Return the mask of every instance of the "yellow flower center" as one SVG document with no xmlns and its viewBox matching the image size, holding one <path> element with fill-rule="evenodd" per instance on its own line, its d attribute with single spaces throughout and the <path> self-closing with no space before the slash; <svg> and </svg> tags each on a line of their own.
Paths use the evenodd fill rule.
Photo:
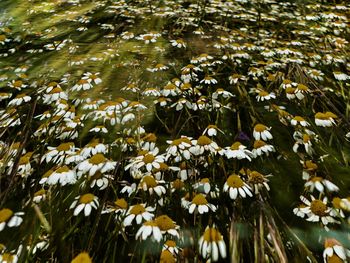
<svg viewBox="0 0 350 263">
<path fill-rule="evenodd" d="M 332 247 L 336 245 L 340 245 L 341 247 L 341 243 L 337 240 L 333 238 L 326 238 L 325 241 L 324 246 L 325 248 L 330 247 Z"/>
<path fill-rule="evenodd" d="M 344 261 L 335 254 L 334 253 L 331 257 L 327 257 L 327 263 L 343 263 Z"/>
<path fill-rule="evenodd" d="M 230 176 L 229 177 L 226 182 L 229 186 L 235 188 L 239 188 L 245 185 L 244 184 L 244 183 L 242 179 L 237 175 L 234 174 Z"/>
<path fill-rule="evenodd" d="M 283 84 L 290 84 L 293 82 L 291 80 L 285 79 L 283 80 Z"/>
<path fill-rule="evenodd" d="M 20 80 L 16 80 L 13 84 L 14 87 L 18 87 L 17 88 L 22 86 L 23 82 Z"/>
<path fill-rule="evenodd" d="M 22 98 L 28 95 L 26 93 L 22 93 L 18 95 L 17 94 L 16 98 Z"/>
<path fill-rule="evenodd" d="M 60 87 L 56 87 L 52 89 L 49 93 L 49 94 L 53 94 L 62 92 L 62 89 Z"/>
<path fill-rule="evenodd" d="M 204 178 L 200 180 L 200 183 L 210 183 L 210 182 L 209 178 Z"/>
<path fill-rule="evenodd" d="M 176 247 L 176 242 L 172 240 L 168 240 L 165 242 L 165 246 L 166 245 L 169 247 Z"/>
<path fill-rule="evenodd" d="M 256 171 L 254 171 L 249 174 L 249 182 L 253 184 L 260 184 L 265 182 L 265 180 L 264 176 L 260 173 Z"/>
<path fill-rule="evenodd" d="M 71 262 L 72 263 L 92 263 L 92 261 L 89 255 L 86 252 L 82 252 L 76 256 Z"/>
<path fill-rule="evenodd" d="M 313 171 L 311 170 L 316 170 L 318 168 L 317 164 L 313 163 L 313 162 L 308 160 L 308 161 L 305 162 L 304 167 L 305 169 L 309 170 Z"/>
<path fill-rule="evenodd" d="M 170 83 L 168 84 L 164 87 L 164 90 L 175 90 L 176 88 L 176 86 L 174 84 Z"/>
<path fill-rule="evenodd" d="M 160 261 L 160 263 L 174 263 L 176 262 L 174 257 L 172 253 L 170 251 L 166 250 L 165 250 L 161 252 Z"/>
<path fill-rule="evenodd" d="M 29 163 L 30 157 L 26 156 L 22 156 L 19 161 L 19 165 L 24 165 Z"/>
<path fill-rule="evenodd" d="M 221 234 L 217 229 L 213 228 L 207 228 L 204 233 L 203 235 L 203 239 L 208 242 L 217 242 L 222 240 L 223 239 Z"/>
<path fill-rule="evenodd" d="M 80 79 L 78 82 L 79 85 L 82 85 L 87 83 L 89 82 L 85 79 Z"/>
<path fill-rule="evenodd" d="M 53 172 L 53 170 L 51 169 L 47 171 L 42 177 L 43 178 L 48 178 Z"/>
<path fill-rule="evenodd" d="M 99 153 L 97 154 L 96 154 L 89 159 L 89 162 L 94 165 L 97 165 L 102 163 L 106 161 L 106 159 L 103 154 Z"/>
<path fill-rule="evenodd" d="M 56 82 L 50 82 L 48 85 L 48 87 L 54 87 L 58 85 L 58 83 Z"/>
<path fill-rule="evenodd" d="M 191 88 L 193 86 L 189 83 L 186 83 L 182 85 L 181 88 L 183 90 L 187 90 Z"/>
<path fill-rule="evenodd" d="M 165 171 L 169 169 L 169 166 L 165 163 L 159 163 L 160 167 L 158 170 L 163 171 Z"/>
<path fill-rule="evenodd" d="M 311 203 L 311 204 L 310 208 L 313 213 L 318 216 L 324 216 L 328 213 L 326 213 L 327 207 L 321 200 L 313 200 Z"/>
<path fill-rule="evenodd" d="M 136 141 L 134 141 L 136 140 L 131 137 L 129 137 L 126 139 L 126 143 L 130 145 L 131 144 L 135 144 Z"/>
<path fill-rule="evenodd" d="M 212 143 L 212 140 L 206 136 L 203 135 L 199 137 L 197 141 L 197 144 L 201 146 L 203 146 L 208 145 Z"/>
<path fill-rule="evenodd" d="M 10 218 L 12 217 L 13 213 L 13 211 L 9 209 L 5 208 L 1 210 L 0 211 L 0 223 L 5 222 Z"/>
<path fill-rule="evenodd" d="M 126 209 L 128 206 L 128 205 L 125 199 L 123 198 L 119 199 L 117 199 L 114 203 L 114 205 L 118 208 L 122 209 Z"/>
<path fill-rule="evenodd" d="M 292 118 L 298 122 L 305 121 L 305 119 L 300 116 L 294 116 L 296 117 Z"/>
<path fill-rule="evenodd" d="M 94 180 L 95 178 L 95 180 L 103 178 L 103 174 L 99 171 L 98 171 L 92 176 L 92 180 Z"/>
<path fill-rule="evenodd" d="M 181 144 L 182 143 L 186 143 L 191 145 L 191 142 L 188 138 L 184 137 L 182 138 L 176 139 L 172 141 L 171 145 L 177 146 Z"/>
<path fill-rule="evenodd" d="M 289 88 L 286 88 L 286 93 L 289 94 L 294 94 L 296 89 L 291 87 L 287 87 Z"/>
<path fill-rule="evenodd" d="M 310 140 L 310 136 L 307 134 L 303 134 L 303 141 L 304 143 L 308 143 Z"/>
<path fill-rule="evenodd" d="M 156 142 L 157 138 L 155 134 L 154 133 L 150 133 L 148 134 L 142 138 L 144 141 L 151 142 Z"/>
<path fill-rule="evenodd" d="M 136 205 L 135 205 L 131 208 L 130 213 L 131 214 L 138 215 L 144 213 L 146 210 L 142 205 L 138 204 Z"/>
<path fill-rule="evenodd" d="M 146 164 L 151 163 L 155 160 L 155 156 L 154 158 L 153 154 L 146 154 L 143 158 L 143 162 Z"/>
<path fill-rule="evenodd" d="M 156 227 L 158 226 L 156 222 L 152 220 L 145 222 L 143 225 L 147 226 Z"/>
<path fill-rule="evenodd" d="M 11 263 L 14 261 L 14 255 L 9 253 L 3 253 L 2 256 L 2 262 Z"/>
<path fill-rule="evenodd" d="M 334 197 L 332 201 L 333 207 L 337 209 L 341 209 L 341 198 L 338 197 Z"/>
<path fill-rule="evenodd" d="M 260 140 L 256 140 L 253 145 L 254 148 L 257 149 L 266 145 L 266 143 L 264 141 Z"/>
<path fill-rule="evenodd" d="M 150 35 L 146 35 L 142 37 L 144 38 L 142 39 L 146 40 L 150 40 L 154 37 Z"/>
<path fill-rule="evenodd" d="M 71 149 L 71 147 L 75 144 L 71 142 L 66 142 L 68 143 L 63 143 L 59 145 L 56 149 L 59 151 L 67 151 Z"/>
<path fill-rule="evenodd" d="M 262 132 L 268 129 L 267 128 L 265 125 L 261 124 L 257 124 L 256 126 L 255 124 L 254 130 L 257 132 Z"/>
<path fill-rule="evenodd" d="M 303 91 L 308 91 L 308 87 L 302 84 L 298 84 L 297 89 Z"/>
<path fill-rule="evenodd" d="M 325 115 L 329 118 L 331 118 L 336 119 L 337 117 L 338 116 L 331 112 L 326 112 Z"/>
<path fill-rule="evenodd" d="M 203 194 L 198 194 L 192 199 L 192 203 L 198 205 L 204 205 L 208 204 L 208 202 Z"/>
<path fill-rule="evenodd" d="M 242 144 L 240 142 L 236 142 L 232 144 L 230 148 L 232 150 L 239 150 L 239 148 Z"/>
<path fill-rule="evenodd" d="M 183 188 L 184 187 L 184 183 L 179 179 L 176 179 L 176 180 L 172 182 L 172 187 L 176 189 L 177 190 L 179 190 Z"/>
<path fill-rule="evenodd" d="M 147 184 L 145 185 L 149 188 L 153 188 L 157 186 L 157 183 L 153 176 L 146 175 L 148 176 L 144 176 L 142 179 L 142 183 L 140 184 L 144 185 L 142 184 Z"/>
<path fill-rule="evenodd" d="M 171 218 L 166 215 L 163 215 L 158 217 L 153 221 L 155 221 L 157 225 L 162 231 L 166 231 L 170 229 L 174 229 L 175 227 L 175 225 Z"/>
<path fill-rule="evenodd" d="M 260 91 L 258 95 L 261 97 L 264 97 L 269 95 L 269 93 L 265 91 L 261 90 L 263 91 Z"/>
<path fill-rule="evenodd" d="M 323 178 L 321 177 L 316 176 L 310 179 L 312 180 L 310 181 L 315 182 L 322 182 Z"/>
<path fill-rule="evenodd" d="M 43 195 L 47 192 L 43 189 L 40 190 L 34 193 L 35 198 L 37 196 L 39 196 Z"/>
<path fill-rule="evenodd" d="M 94 200 L 95 196 L 93 194 L 89 193 L 87 194 L 85 194 L 80 197 L 79 200 L 80 203 L 85 204 L 91 203 Z"/>
<path fill-rule="evenodd" d="M 4 35 L 0 35 L 0 41 L 4 41 L 6 38 L 6 36 Z"/>
<path fill-rule="evenodd" d="M 315 118 L 318 119 L 322 120 L 326 120 L 329 118 L 323 113 L 319 112 L 315 114 Z"/>
<path fill-rule="evenodd" d="M 68 168 L 65 164 L 65 166 L 63 166 L 59 168 L 54 172 L 58 173 L 65 173 L 70 171 L 69 166 Z"/>
</svg>

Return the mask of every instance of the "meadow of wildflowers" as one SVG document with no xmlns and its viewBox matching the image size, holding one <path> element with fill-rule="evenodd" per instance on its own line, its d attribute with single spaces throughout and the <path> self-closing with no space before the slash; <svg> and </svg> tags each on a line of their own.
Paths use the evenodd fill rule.
<svg viewBox="0 0 350 263">
<path fill-rule="evenodd" d="M 350 45 L 350 3 L 346 1 L 308 0 L 158 0 L 3 0 L 0 4 L 0 262 L 252 262 L 348 262 L 350 258 Z"/>
</svg>

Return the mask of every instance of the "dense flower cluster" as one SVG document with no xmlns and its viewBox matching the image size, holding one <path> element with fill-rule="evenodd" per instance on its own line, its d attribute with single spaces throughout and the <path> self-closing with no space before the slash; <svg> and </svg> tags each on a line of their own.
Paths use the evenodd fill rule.
<svg viewBox="0 0 350 263">
<path fill-rule="evenodd" d="M 350 146 L 349 97 L 350 78 L 349 3 L 328 4 L 317 0 L 301 4 L 294 1 L 261 0 L 159 1 L 68 0 L 64 1 L 40 1 L 30 0 L 23 16 L 18 16 L 13 6 L 4 6 L 5 14 L 0 20 L 0 80 L 0 241 L 0 262 L 15 262 L 24 257 L 34 261 L 111 262 L 147 261 L 174 262 L 193 258 L 197 261 L 249 262 L 265 258 L 275 262 L 286 262 L 291 259 L 301 262 L 347 262 L 350 255 L 346 241 L 350 220 L 350 205 L 348 172 Z M 302 226 L 318 230 L 310 251 L 292 229 Z M 33 23 L 47 16 L 51 22 Z"/>
</svg>

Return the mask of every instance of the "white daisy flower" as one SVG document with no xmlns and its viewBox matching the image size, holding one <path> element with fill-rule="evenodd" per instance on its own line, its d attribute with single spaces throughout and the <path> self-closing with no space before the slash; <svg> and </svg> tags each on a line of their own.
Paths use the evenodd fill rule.
<svg viewBox="0 0 350 263">
<path fill-rule="evenodd" d="M 160 163 L 164 163 L 164 157 L 161 155 L 157 155 L 159 150 L 157 149 L 159 148 L 156 148 L 152 151 L 147 151 L 143 154 L 131 159 L 131 161 L 127 166 L 126 164 L 125 170 L 129 170 L 131 167 L 135 167 L 136 169 L 140 169 L 141 167 L 145 167 L 148 172 L 151 172 L 155 167 L 155 169 L 159 169 L 160 167 Z"/>
<path fill-rule="evenodd" d="M 175 96 L 179 95 L 180 91 L 180 90 L 177 86 L 170 82 L 166 85 L 165 85 L 161 91 L 161 93 L 164 97 Z"/>
<path fill-rule="evenodd" d="M 108 134 L 108 131 L 106 127 L 102 125 L 97 125 L 99 126 L 95 126 L 95 127 L 90 129 L 89 132 L 102 133 L 106 134 L 107 132 Z"/>
<path fill-rule="evenodd" d="M 64 160 L 67 155 L 72 155 L 77 151 L 73 142 L 67 142 L 65 143 L 61 143 L 59 146 L 55 147 L 48 146 L 48 152 L 47 152 L 42 156 L 41 161 L 42 163 L 45 159 L 46 163 L 52 162 L 51 161 L 56 164 L 62 164 Z"/>
<path fill-rule="evenodd" d="M 8 107 L 14 106 L 18 106 L 22 104 L 30 101 L 31 99 L 32 98 L 24 93 L 18 95 L 8 103 Z"/>
<path fill-rule="evenodd" d="M 321 193 L 325 193 L 325 189 L 329 191 L 330 192 L 334 192 L 339 191 L 339 187 L 338 187 L 334 184 L 328 180 L 321 177 L 315 176 L 314 176 L 307 181 L 304 186 L 309 189 L 310 192 L 313 192 L 314 190 L 315 189 Z"/>
<path fill-rule="evenodd" d="M 10 227 L 10 228 L 19 226 L 22 222 L 23 221 L 22 217 L 24 214 L 24 212 L 18 212 L 14 213 L 11 209 L 5 208 L 4 208 L 0 210 L 0 233 L 3 229 L 4 231 L 5 226 Z"/>
<path fill-rule="evenodd" d="M 124 219 L 123 224 L 125 226 L 130 226 L 135 218 L 136 224 L 141 224 L 143 220 L 147 221 L 151 220 L 154 216 L 151 212 L 152 212 L 156 209 L 155 208 L 148 206 L 147 208 L 145 204 L 136 204 L 138 205 L 131 206 L 128 210 Z"/>
<path fill-rule="evenodd" d="M 293 150 L 294 152 L 298 152 L 299 145 L 303 145 L 307 154 L 311 155 L 309 156 L 313 155 L 314 151 L 313 147 L 312 146 L 311 136 L 315 136 L 314 135 L 311 131 L 307 131 L 307 133 L 303 134 L 301 132 L 297 131 L 295 131 L 293 135 L 295 142 L 293 146 Z"/>
<path fill-rule="evenodd" d="M 143 176 L 140 182 L 138 187 L 144 191 L 148 191 L 150 195 L 152 195 L 154 191 L 159 197 L 165 194 L 166 192 L 166 188 L 162 185 L 160 185 L 165 183 L 165 181 L 156 181 L 154 177 L 150 175 L 145 175 L 147 176 Z"/>
<path fill-rule="evenodd" d="M 212 95 L 213 100 L 214 99 L 218 99 L 220 97 L 227 99 L 227 98 L 234 97 L 234 96 L 231 92 L 227 91 L 222 88 L 218 88 Z"/>
<path fill-rule="evenodd" d="M 326 127 L 330 127 L 334 125 L 336 125 L 335 119 L 337 119 L 337 117 L 334 113 L 330 112 L 322 113 L 323 112 L 319 112 L 315 114 L 315 123 L 317 126 Z"/>
<path fill-rule="evenodd" d="M 302 196 L 300 196 L 301 201 L 306 205 L 305 208 L 301 208 L 304 213 L 308 216 L 307 221 L 316 222 L 321 222 L 325 226 L 330 223 L 340 223 L 336 220 L 330 215 L 331 209 L 330 207 L 327 207 L 327 197 L 324 197 L 322 200 L 314 198 L 315 197 L 311 196 L 311 201 Z"/>
<path fill-rule="evenodd" d="M 210 210 L 214 212 L 216 211 L 216 206 L 215 206 L 207 201 L 205 196 L 204 195 L 199 193 L 200 194 L 195 195 L 192 200 L 188 205 L 188 209 L 190 214 L 192 214 L 196 211 L 200 214 L 208 213 L 209 211 Z"/>
<path fill-rule="evenodd" d="M 202 135 L 206 135 L 207 134 L 209 136 L 215 136 L 217 135 L 217 131 L 219 130 L 217 126 L 215 125 L 208 125 L 206 129 L 203 131 Z"/>
<path fill-rule="evenodd" d="M 199 248 L 200 253 L 204 259 L 209 259 L 214 262 L 218 261 L 219 260 L 219 256 L 221 256 L 221 258 L 226 258 L 227 254 L 225 241 L 224 240 L 222 235 L 219 231 L 215 226 L 211 227 L 207 226 L 204 233 L 203 234 L 200 238 L 198 242 Z"/>
<path fill-rule="evenodd" d="M 167 250 L 168 251 L 173 255 L 178 255 L 178 254 L 180 250 L 180 249 L 177 245 L 175 241 L 171 240 L 167 240 L 163 245 L 162 250 L 163 251 Z"/>
<path fill-rule="evenodd" d="M 97 85 L 101 83 L 102 83 L 102 79 L 97 75 L 101 74 L 99 72 L 95 73 L 87 72 L 85 74 L 84 72 L 82 79 L 89 81 L 87 82 L 92 82 L 96 84 Z"/>
<path fill-rule="evenodd" d="M 81 79 L 70 89 L 73 91 L 79 91 L 83 90 L 84 91 L 89 90 L 94 86 L 91 84 L 91 80 L 82 78 L 83 79 Z"/>
<path fill-rule="evenodd" d="M 251 187 L 242 180 L 239 175 L 233 174 L 227 178 L 227 179 L 224 185 L 223 190 L 224 192 L 228 192 L 231 199 L 235 200 L 238 196 L 242 196 L 240 197 L 245 198 L 248 196 L 252 197 L 253 196 Z"/>
<path fill-rule="evenodd" d="M 22 80 L 12 80 L 10 83 L 9 81 L 7 85 L 10 87 L 20 91 L 22 89 L 27 87 L 29 85 L 24 84 Z"/>
<path fill-rule="evenodd" d="M 264 153 L 268 156 L 270 152 L 274 152 L 275 150 L 273 145 L 268 144 L 263 141 L 259 140 L 256 140 L 253 145 L 254 149 L 253 148 L 252 153 L 254 157 L 255 158 L 264 154 Z"/>
<path fill-rule="evenodd" d="M 292 120 L 291 118 L 291 123 L 293 126 L 300 125 L 303 127 L 309 126 L 310 124 L 306 121 L 305 120 L 303 117 L 299 116 L 295 116 Z"/>
<path fill-rule="evenodd" d="M 179 238 L 179 234 L 177 230 L 179 229 L 179 227 L 169 216 L 165 215 L 161 215 L 154 219 L 155 224 L 156 223 L 160 230 L 162 234 L 162 235 L 166 235 L 166 234 Z"/>
<path fill-rule="evenodd" d="M 235 142 L 229 147 L 225 147 L 224 153 L 225 155 L 228 159 L 235 158 L 239 160 L 244 159 L 249 159 L 247 160 L 251 161 L 252 152 L 246 149 L 247 147 L 243 145 L 239 142 Z"/>
<path fill-rule="evenodd" d="M 97 172 L 91 177 L 91 181 L 90 186 L 92 188 L 96 186 L 101 190 L 106 189 L 109 184 L 110 181 L 113 180 L 113 177 L 114 176 L 99 172 Z"/>
<path fill-rule="evenodd" d="M 342 81 L 350 79 L 350 76 L 342 72 L 333 72 L 334 78 L 337 80 Z"/>
<path fill-rule="evenodd" d="M 82 149 L 80 154 L 85 158 L 86 158 L 93 155 L 100 153 L 105 154 L 107 151 L 107 146 L 104 144 L 99 142 L 99 140 L 93 140 L 89 143 L 83 148 Z"/>
<path fill-rule="evenodd" d="M 201 85 L 203 83 L 208 85 L 213 84 L 217 84 L 218 82 L 215 78 L 208 76 L 207 76 L 202 80 L 200 81 Z"/>
<path fill-rule="evenodd" d="M 178 48 L 186 48 L 186 45 L 183 39 L 177 39 L 175 40 L 170 40 L 171 45 Z"/>
<path fill-rule="evenodd" d="M 269 92 L 262 90 L 258 90 L 258 96 L 257 94 L 256 98 L 258 102 L 261 101 L 269 100 L 277 98 L 276 97 L 276 96 L 274 92 L 269 93 Z"/>
<path fill-rule="evenodd" d="M 97 153 L 90 158 L 82 162 L 77 165 L 77 169 L 83 173 L 89 172 L 89 176 L 93 176 L 98 171 L 102 173 L 113 170 L 115 168 L 116 162 L 112 161 L 109 161 L 103 154 L 99 153 Z"/>
<path fill-rule="evenodd" d="M 34 201 L 32 202 L 39 203 L 45 200 L 46 198 L 46 191 L 43 189 L 40 190 L 34 193 L 33 200 Z"/>
<path fill-rule="evenodd" d="M 272 128 L 269 128 L 266 126 L 262 124 L 256 124 L 253 131 L 253 135 L 256 141 L 257 140 L 263 140 L 265 141 L 273 138 L 271 133 L 268 131 Z"/>
<path fill-rule="evenodd" d="M 46 181 L 44 182 L 49 185 L 54 185 L 59 184 L 62 186 L 63 186 L 67 184 L 74 184 L 77 180 L 76 172 L 73 170 L 72 170 L 67 166 L 65 165 L 60 167 L 55 170 L 48 176 Z M 44 176 L 47 175 L 46 173 Z"/>
<path fill-rule="evenodd" d="M 208 137 L 204 135 L 201 135 L 197 140 L 193 140 L 191 141 L 192 145 L 189 150 L 192 154 L 197 155 L 201 155 L 206 151 L 210 152 L 211 153 L 216 154 L 219 149 L 219 146 L 213 141 Z"/>
<path fill-rule="evenodd" d="M 253 187 L 255 195 L 256 194 L 258 194 L 260 190 L 264 188 L 268 191 L 270 190 L 270 188 L 268 184 L 269 180 L 266 178 L 271 176 L 272 175 L 267 175 L 265 176 L 262 174 L 256 171 L 249 171 L 248 174 L 248 183 Z"/>
<path fill-rule="evenodd" d="M 344 262 L 346 262 L 347 258 L 350 257 L 350 250 L 345 248 L 344 247 L 339 241 L 333 238 L 326 238 L 324 244 L 325 248 L 323 252 L 323 256 L 324 262 L 333 262 L 331 259 L 334 255 L 339 258 Z"/>
<path fill-rule="evenodd" d="M 43 95 L 43 103 L 46 104 L 50 104 L 53 102 L 60 100 L 68 100 L 68 94 L 62 90 L 63 89 L 58 86 L 54 88 L 49 92 Z"/>
<path fill-rule="evenodd" d="M 97 210 L 99 204 L 98 197 L 90 193 L 88 193 L 80 196 L 77 196 L 73 202 L 70 207 L 70 209 L 74 209 L 73 215 L 76 216 L 78 216 L 80 212 L 84 211 L 84 215 L 88 217 L 91 213 L 92 209 L 93 208 Z"/>
<path fill-rule="evenodd" d="M 163 237 L 161 232 L 160 229 L 155 221 L 151 220 L 144 222 L 142 226 L 140 227 L 135 236 L 135 239 L 139 239 L 141 237 L 142 240 L 145 240 L 150 237 L 152 238 L 159 243 Z"/>
</svg>

